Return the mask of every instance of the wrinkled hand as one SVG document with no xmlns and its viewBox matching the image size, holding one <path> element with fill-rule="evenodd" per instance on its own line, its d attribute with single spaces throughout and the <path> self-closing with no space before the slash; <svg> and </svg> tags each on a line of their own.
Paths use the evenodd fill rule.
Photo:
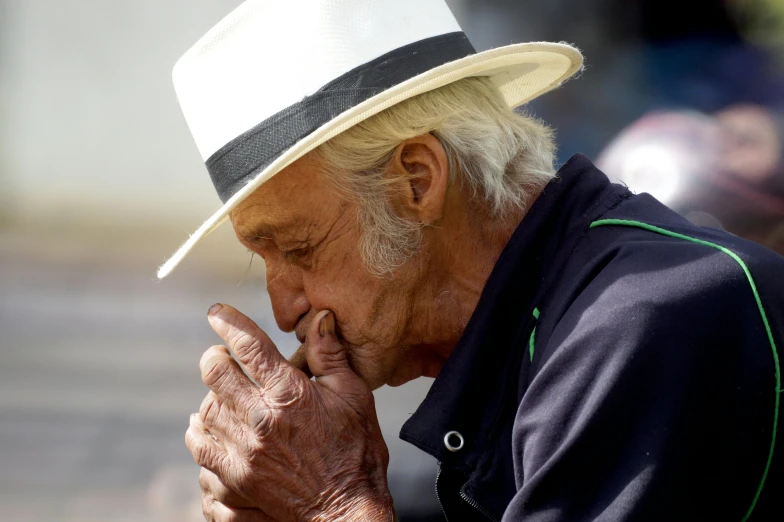
<svg viewBox="0 0 784 522">
<path fill-rule="evenodd" d="M 202 469 L 201 477 L 204 516 L 210 521 L 338 521 L 343 520 L 386 521 L 395 520 L 386 480 L 388 453 L 379 428 L 371 391 L 349 366 L 345 350 L 336 337 L 334 315 L 328 311 L 319 312 L 309 329 L 305 346 L 308 365 L 316 380 L 311 380 L 284 359 L 266 334 L 252 321 L 231 307 L 219 305 L 210 310 L 209 323 L 232 350 L 247 372 L 247 377 L 225 346 L 215 346 L 206 351 L 200 362 L 203 381 L 211 390 L 203 402 L 199 413 L 192 415 L 185 443 Z"/>
</svg>

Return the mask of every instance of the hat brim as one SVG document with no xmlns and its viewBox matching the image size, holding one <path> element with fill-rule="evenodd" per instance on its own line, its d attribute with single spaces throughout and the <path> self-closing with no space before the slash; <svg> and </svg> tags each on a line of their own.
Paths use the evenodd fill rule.
<svg viewBox="0 0 784 522">
<path fill-rule="evenodd" d="M 237 192 L 216 212 L 197 229 L 188 239 L 158 270 L 157 277 L 162 280 L 173 271 L 198 242 L 228 220 L 231 211 L 270 178 L 312 150 L 364 120 L 407 99 L 439 88 L 467 77 L 488 77 L 494 82 L 510 107 L 516 107 L 558 87 L 582 68 L 582 54 L 575 48 L 565 44 L 542 42 L 510 45 L 482 52 L 439 66 L 388 89 L 340 114 L 295 144 L 273 162 L 258 172 L 253 179 Z"/>
</svg>

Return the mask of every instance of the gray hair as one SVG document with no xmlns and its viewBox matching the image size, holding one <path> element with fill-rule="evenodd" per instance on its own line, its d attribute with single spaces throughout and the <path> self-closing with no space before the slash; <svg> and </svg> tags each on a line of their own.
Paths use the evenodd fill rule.
<svg viewBox="0 0 784 522">
<path fill-rule="evenodd" d="M 393 181 L 386 171 L 397 147 L 406 140 L 429 133 L 438 139 L 446 151 L 449 163 L 449 184 L 468 187 L 473 199 L 484 207 L 492 219 L 502 219 L 512 211 L 525 209 L 532 199 L 555 175 L 553 167 L 554 145 L 551 130 L 538 120 L 514 112 L 503 99 L 497 87 L 487 78 L 468 78 L 406 100 L 360 123 L 322 145 L 314 151 L 334 185 L 358 203 L 360 224 L 363 232 L 359 247 L 365 265 L 372 274 L 382 277 L 402 265 L 416 253 L 421 242 L 422 225 L 397 215 L 391 208 L 389 188 Z"/>
</svg>

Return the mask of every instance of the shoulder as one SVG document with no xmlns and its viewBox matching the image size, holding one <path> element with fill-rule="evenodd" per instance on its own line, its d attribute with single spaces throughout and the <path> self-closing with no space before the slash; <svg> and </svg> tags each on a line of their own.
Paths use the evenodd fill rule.
<svg viewBox="0 0 784 522">
<path fill-rule="evenodd" d="M 635 197 L 592 224 L 567 271 L 574 275 L 573 281 L 564 281 L 559 290 L 564 297 L 555 299 L 554 319 L 566 327 L 579 319 L 584 323 L 589 321 L 610 329 L 621 324 L 629 327 L 632 319 L 645 328 L 666 323 L 670 329 L 681 327 L 706 333 L 730 329 L 734 326 L 756 324 L 760 319 L 757 301 L 761 299 L 771 310 L 773 322 L 782 322 L 781 313 L 784 308 L 784 258 L 764 247 L 720 231 L 695 226 L 649 197 Z M 626 335 L 633 335 L 634 331 L 627 328 Z"/>
<path fill-rule="evenodd" d="M 779 274 L 784 274 L 776 255 L 725 234 L 690 230 L 688 225 L 680 226 L 674 236 L 639 227 L 603 224 L 591 230 L 566 272 L 576 276 L 558 287 L 550 304 L 542 309 L 537 332 L 535 356 L 527 380 L 532 388 L 568 374 L 575 385 L 585 389 L 606 385 L 614 389 L 618 382 L 633 384 L 645 382 L 654 389 L 672 388 L 674 382 L 682 385 L 679 394 L 694 394 L 699 386 L 712 387 L 742 381 L 747 391 L 766 387 L 773 374 L 774 361 L 757 298 L 763 295 L 768 309 L 768 323 L 775 332 L 782 326 L 782 293 L 771 290 Z M 685 239 L 686 232 L 693 234 L 698 241 Z M 756 280 L 748 275 L 753 271 L 760 276 Z"/>
<path fill-rule="evenodd" d="M 586 335 L 603 337 L 615 344 L 623 339 L 637 342 L 670 339 L 686 330 L 696 331 L 714 327 L 716 321 L 734 315 L 737 307 L 752 304 L 753 296 L 743 268 L 727 254 L 716 248 L 640 229 L 609 227 L 591 232 L 593 237 L 586 241 L 584 259 L 575 259 L 581 273 L 575 280 L 576 285 L 566 289 L 567 298 L 554 307 L 551 327 L 554 338 L 548 344 L 559 344 L 570 338 L 574 340 Z"/>
</svg>

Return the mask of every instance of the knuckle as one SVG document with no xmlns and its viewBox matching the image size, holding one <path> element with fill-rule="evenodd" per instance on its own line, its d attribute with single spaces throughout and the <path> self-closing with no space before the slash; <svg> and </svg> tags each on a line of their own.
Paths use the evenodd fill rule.
<svg viewBox="0 0 784 522">
<path fill-rule="evenodd" d="M 202 495 L 202 512 L 206 521 L 209 522 L 214 522 L 215 520 L 214 516 L 213 516 L 215 500 L 211 496 L 207 495 Z"/>
<path fill-rule="evenodd" d="M 259 349 L 250 349 L 243 352 L 238 350 L 238 352 L 247 362 L 250 367 L 256 368 L 265 373 L 270 371 L 272 365 L 270 364 L 269 357 L 263 350 Z M 261 348 L 261 343 L 257 341 L 257 346 Z"/>
<path fill-rule="evenodd" d="M 236 330 L 229 340 L 231 345 L 235 350 L 235 352 L 247 353 L 250 352 L 257 352 L 261 346 L 260 340 L 245 331 L 240 330 Z"/>
<path fill-rule="evenodd" d="M 222 453 L 214 458 L 215 466 L 213 471 L 216 476 L 217 480 L 224 484 L 228 484 L 227 480 L 233 476 L 235 470 L 241 465 L 241 461 L 237 462 L 237 466 L 227 453 Z"/>
<path fill-rule="evenodd" d="M 301 377 L 293 372 L 279 372 L 269 377 L 267 388 L 270 404 L 276 408 L 286 408 L 293 407 L 302 400 L 305 390 Z"/>
<path fill-rule="evenodd" d="M 248 519 L 234 511 L 230 512 L 226 512 L 220 519 L 215 522 L 239 522 L 248 521 Z"/>
<path fill-rule="evenodd" d="M 200 443 L 198 434 L 194 432 L 193 428 L 189 428 L 186 432 L 185 437 L 185 442 L 186 446 L 189 450 L 195 456 L 195 452 Z"/>
<path fill-rule="evenodd" d="M 221 356 L 215 355 L 206 360 L 202 369 L 202 378 L 204 383 L 208 386 L 213 386 L 224 378 L 229 368 L 228 364 L 226 364 L 226 358 Z"/>
<path fill-rule="evenodd" d="M 246 420 L 247 424 L 258 437 L 263 438 L 267 436 L 273 431 L 279 420 L 279 414 L 273 411 L 261 408 L 255 408 L 248 411 Z"/>
<path fill-rule="evenodd" d="M 184 440 L 185 444 L 188 449 L 190 449 L 194 442 L 194 437 L 195 437 L 192 426 L 189 426 L 185 433 Z"/>
<path fill-rule="evenodd" d="M 208 467 L 211 465 L 211 451 L 207 445 L 200 441 L 194 441 L 194 443 L 190 449 L 196 463 L 201 466 Z"/>
<path fill-rule="evenodd" d="M 345 368 L 347 359 L 344 351 L 340 351 L 336 352 L 323 352 L 320 354 L 319 361 L 322 366 L 322 371 L 332 371 Z"/>
<path fill-rule="evenodd" d="M 252 471 L 249 465 L 245 465 L 241 466 L 238 466 L 235 472 L 234 481 L 237 493 L 246 498 L 254 498 L 257 494 L 256 488 L 257 484 Z"/>
<path fill-rule="evenodd" d="M 212 445 L 198 439 L 193 439 L 189 448 L 196 463 L 201 466 L 211 470 L 216 468 L 219 459 Z"/>
<path fill-rule="evenodd" d="M 206 494 L 212 490 L 211 483 L 211 476 L 210 478 L 211 473 L 206 468 L 202 467 L 199 474 L 199 484 L 201 489 L 204 494 Z"/>
<path fill-rule="evenodd" d="M 203 401 L 199 410 L 202 421 L 205 425 L 214 425 L 219 416 L 222 404 L 218 401 L 217 396 L 210 392 Z"/>
</svg>

